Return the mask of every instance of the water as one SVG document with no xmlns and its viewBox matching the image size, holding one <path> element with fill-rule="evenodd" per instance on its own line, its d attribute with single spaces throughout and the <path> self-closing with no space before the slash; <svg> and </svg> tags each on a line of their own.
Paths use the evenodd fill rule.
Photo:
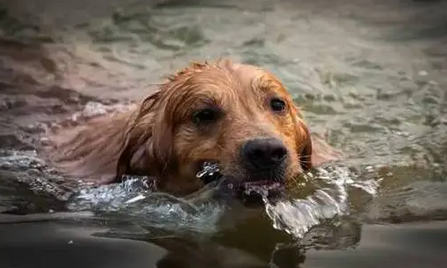
<svg viewBox="0 0 447 268">
<path fill-rule="evenodd" d="M 317 169 L 317 176 L 311 176 L 307 182 L 313 184 L 315 190 L 304 199 L 298 198 L 291 198 L 291 200 L 282 200 L 275 202 L 270 201 L 264 197 L 264 201 L 266 205 L 266 213 L 272 219 L 274 228 L 284 231 L 298 239 L 303 238 L 311 228 L 320 225 L 322 221 L 342 216 L 348 215 L 352 216 L 349 204 L 349 195 L 348 191 L 349 187 L 357 188 L 374 197 L 375 197 L 380 178 L 364 181 L 360 178 L 356 177 L 347 170 L 339 167 L 331 170 L 329 167 L 326 169 Z"/>
<path fill-rule="evenodd" d="M 34 230 L 42 248 L 47 248 L 56 236 L 49 235 L 55 230 L 79 230 L 73 235 L 60 235 L 75 244 L 89 237 L 128 238 L 134 241 L 145 241 L 171 252 L 160 260 L 159 267 L 314 267 L 355 267 L 361 266 L 378 267 L 377 258 L 396 267 L 443 267 L 446 262 L 442 257 L 447 245 L 441 241 L 447 231 L 439 220 L 447 220 L 447 134 L 447 3 L 443 1 L 362 0 L 312 1 L 130 1 L 84 1 L 21 0 L 13 2 L 0 0 L 0 206 L 2 229 L 17 233 L 9 239 L 21 239 L 33 253 L 34 235 L 19 236 L 24 230 L 9 224 L 16 221 L 27 221 L 28 230 Z M 326 137 L 332 145 L 343 150 L 347 159 L 339 163 L 324 166 L 301 178 L 289 195 L 279 200 L 263 199 L 265 207 L 247 208 L 220 193 L 225 182 L 214 184 L 193 195 L 181 199 L 153 192 L 143 177 L 118 185 L 94 188 L 79 182 L 67 182 L 39 157 L 39 145 L 46 142 L 41 136 L 47 129 L 79 124 L 90 117 L 116 110 L 122 110 L 152 91 L 162 76 L 182 67 L 190 60 L 212 59 L 221 56 L 259 65 L 272 71 L 282 79 L 304 112 L 314 134 Z M 124 267 L 143 265 L 138 256 L 131 255 Z M 114 247 L 114 242 L 98 242 L 92 238 L 87 243 L 102 243 L 96 250 Z M 95 229 L 95 235 L 78 236 L 78 231 Z M 14 251 L 13 247 L 0 243 L 1 249 Z M 9 258 L 0 254 L 0 262 Z M 155 254 L 157 248 L 145 249 Z"/>
<path fill-rule="evenodd" d="M 75 194 L 69 205 L 70 210 L 94 210 L 108 213 L 113 212 L 136 217 L 147 226 L 173 230 L 188 230 L 203 233 L 212 233 L 222 229 L 216 229 L 219 220 L 231 204 L 212 192 L 222 192 L 224 186 L 233 188 L 232 182 L 225 182 L 225 178 L 208 184 L 204 189 L 185 198 L 178 198 L 154 191 L 150 188 L 147 178 L 128 178 L 122 184 L 83 189 Z M 267 187 L 252 187 L 247 190 L 248 194 L 252 191 L 259 193 L 262 197 L 267 215 L 271 219 L 273 228 L 284 231 L 297 239 L 302 239 L 309 229 L 319 225 L 321 221 L 333 219 L 340 216 L 350 215 L 348 196 L 348 188 L 353 187 L 361 190 L 373 197 L 376 193 L 378 180 L 370 179 L 366 181 L 356 180 L 348 170 L 339 167 L 332 170 L 325 169 L 318 169 L 319 172 L 315 176 L 310 173 L 305 175 L 311 177 L 303 185 L 317 189 L 303 197 L 292 196 L 273 200 L 269 198 Z M 215 164 L 204 165 L 204 170 L 197 173 L 198 177 L 215 173 L 218 168 Z M 294 189 L 304 195 L 303 189 Z"/>
</svg>

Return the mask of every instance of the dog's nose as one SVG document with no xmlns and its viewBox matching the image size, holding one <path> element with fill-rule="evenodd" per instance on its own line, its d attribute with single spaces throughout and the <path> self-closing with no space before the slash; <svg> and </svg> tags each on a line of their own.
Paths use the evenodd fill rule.
<svg viewBox="0 0 447 268">
<path fill-rule="evenodd" d="M 257 168 L 271 168 L 281 164 L 287 156 L 287 150 L 282 141 L 275 138 L 263 138 L 261 139 L 256 139 L 250 140 L 245 143 L 242 148 L 242 153 L 245 160 L 252 165 Z"/>
</svg>

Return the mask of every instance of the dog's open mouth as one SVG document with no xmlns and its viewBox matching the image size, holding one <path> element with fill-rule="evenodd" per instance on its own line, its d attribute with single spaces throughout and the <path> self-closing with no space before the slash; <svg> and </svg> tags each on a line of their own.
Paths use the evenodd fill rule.
<svg viewBox="0 0 447 268">
<path fill-rule="evenodd" d="M 228 176 L 223 175 L 220 171 L 219 164 L 215 162 L 204 162 L 201 170 L 197 172 L 196 176 L 203 181 L 205 185 L 218 181 L 222 182 L 221 187 L 223 186 L 233 191 L 236 195 L 240 196 L 244 199 L 251 198 L 255 196 L 260 197 L 266 197 L 276 195 L 282 191 L 285 184 L 271 180 L 260 180 L 254 181 L 244 182 L 239 179 Z"/>
</svg>

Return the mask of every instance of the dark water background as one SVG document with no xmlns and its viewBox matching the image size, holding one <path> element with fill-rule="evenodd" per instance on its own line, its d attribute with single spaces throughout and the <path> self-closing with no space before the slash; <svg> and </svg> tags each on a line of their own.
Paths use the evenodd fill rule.
<svg viewBox="0 0 447 268">
<path fill-rule="evenodd" d="M 0 267 L 219 267 L 326 267 L 447 267 L 447 182 L 447 2 L 398 0 L 276 1 L 257 0 L 235 1 L 158 1 L 104 0 L 88 1 L 24 0 L 4 1 L 0 2 L 0 224 Z M 169 229 L 149 227 L 131 217 L 90 214 L 61 214 L 48 212 L 66 210 L 67 185 L 61 186 L 62 178 L 38 157 L 38 149 L 45 129 L 109 111 L 138 100 L 153 90 L 153 84 L 191 60 L 213 59 L 222 56 L 262 66 L 280 77 L 302 107 L 314 133 L 328 137 L 330 143 L 348 154 L 344 165 L 355 171 L 367 169 L 381 178 L 379 191 L 374 199 L 367 202 L 354 193 L 351 205 L 356 207 L 354 217 L 315 231 L 321 238 L 298 248 L 289 235 L 273 228 L 269 219 L 257 211 L 233 210 L 231 218 L 252 213 L 253 217 L 232 223 L 223 231 L 208 235 L 186 232 L 179 233 Z M 195 218 L 190 221 L 200 230 L 214 224 Z"/>
</svg>

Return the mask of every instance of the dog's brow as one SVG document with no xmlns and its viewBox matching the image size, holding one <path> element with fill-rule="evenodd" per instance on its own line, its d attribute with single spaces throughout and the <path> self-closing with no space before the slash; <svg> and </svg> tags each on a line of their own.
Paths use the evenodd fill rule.
<svg viewBox="0 0 447 268">
<path fill-rule="evenodd" d="M 207 97 L 196 98 L 198 99 L 194 100 L 195 104 L 194 106 L 197 108 L 210 107 L 219 107 L 221 106 L 218 100 L 217 99 L 211 96 L 205 96 Z"/>
<path fill-rule="evenodd" d="M 270 94 L 274 93 L 276 95 L 283 95 L 285 90 L 281 83 L 275 78 L 268 74 L 264 74 L 252 80 L 252 88 L 257 92 L 265 94 Z"/>
<path fill-rule="evenodd" d="M 189 101 L 183 103 L 195 109 L 199 109 L 207 107 L 220 107 L 222 102 L 221 97 L 215 95 L 217 94 L 211 90 L 207 91 L 202 91 L 198 94 L 193 94 L 188 97 Z"/>
</svg>

